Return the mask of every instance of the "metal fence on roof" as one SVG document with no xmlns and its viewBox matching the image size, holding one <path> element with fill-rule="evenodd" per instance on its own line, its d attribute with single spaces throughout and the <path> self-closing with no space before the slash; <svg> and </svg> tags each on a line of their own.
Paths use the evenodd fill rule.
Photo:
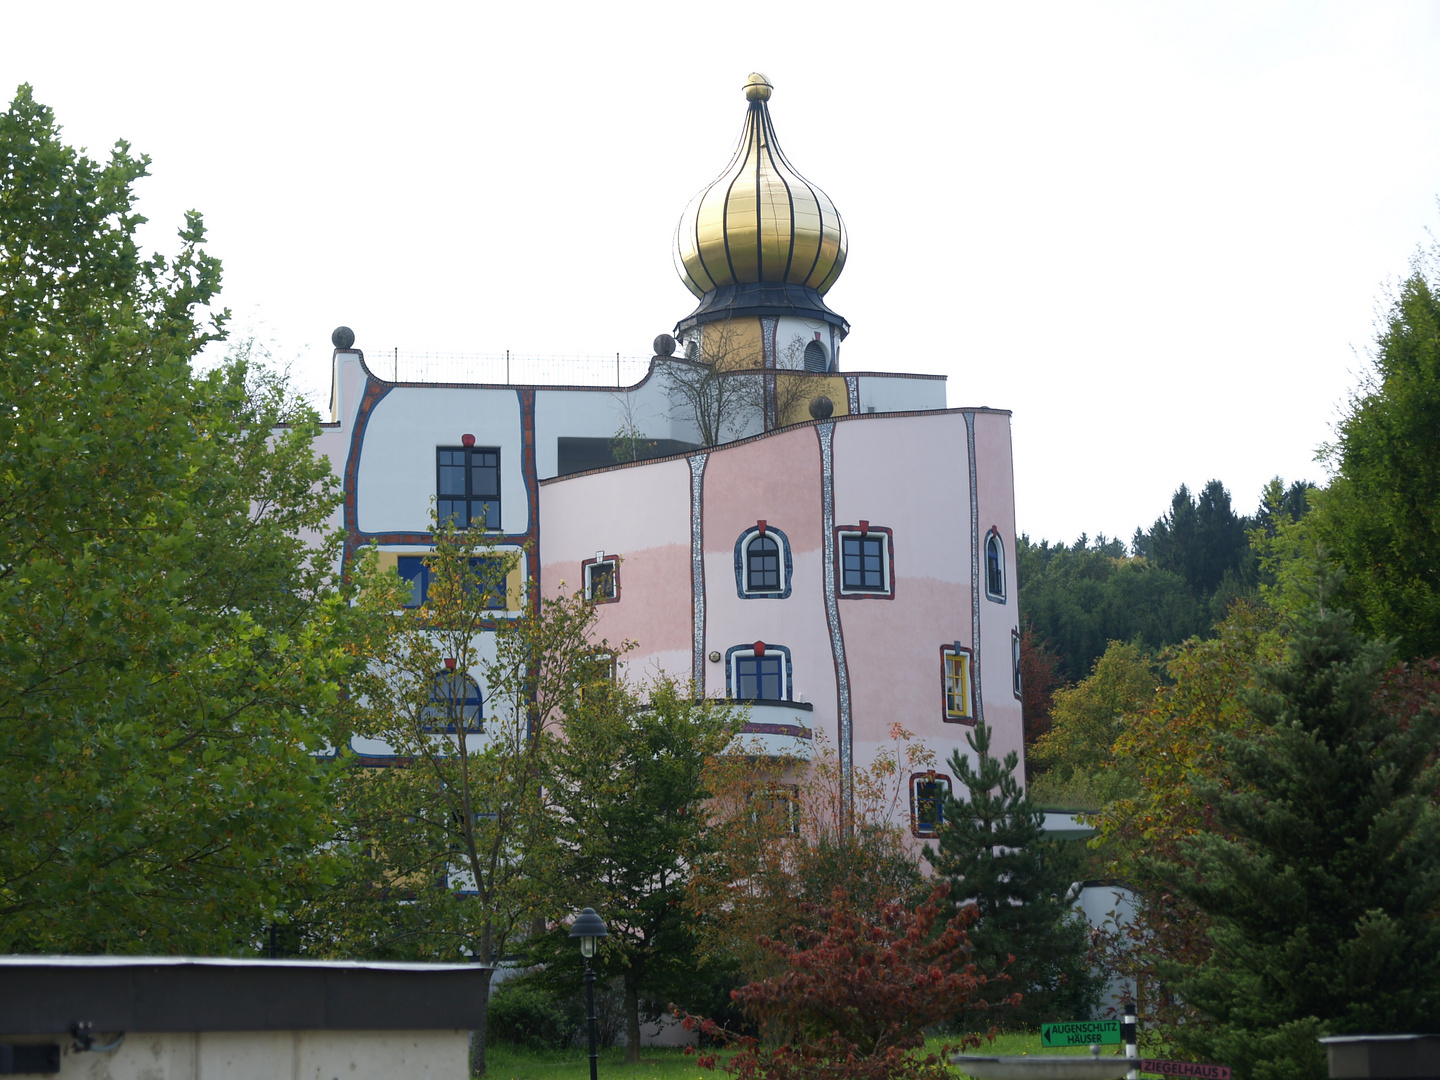
<svg viewBox="0 0 1440 1080">
<path fill-rule="evenodd" d="M 649 371 L 651 356 L 554 355 L 538 356 L 511 352 L 485 353 L 421 352 L 393 349 L 365 353 L 366 366 L 379 378 L 399 382 L 466 383 L 529 385 L 626 386 L 638 382 Z"/>
</svg>

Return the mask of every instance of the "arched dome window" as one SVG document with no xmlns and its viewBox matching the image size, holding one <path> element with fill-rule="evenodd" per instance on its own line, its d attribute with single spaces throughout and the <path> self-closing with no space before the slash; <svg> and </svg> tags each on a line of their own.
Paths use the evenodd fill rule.
<svg viewBox="0 0 1440 1080">
<path fill-rule="evenodd" d="M 804 367 L 806 371 L 823 373 L 829 370 L 828 354 L 823 344 L 816 340 L 812 340 L 806 346 L 804 352 Z"/>
<path fill-rule="evenodd" d="M 1004 603 L 1006 598 L 1005 565 L 1003 546 L 997 528 L 992 527 L 986 541 L 986 590 L 988 598 L 993 601 Z"/>
<path fill-rule="evenodd" d="M 474 679 L 462 672 L 448 670 L 437 673 L 431 680 L 428 701 L 421 714 L 424 730 L 434 733 L 452 733 L 462 732 L 475 734 L 483 731 L 482 709 L 483 705 L 480 689 Z"/>
</svg>

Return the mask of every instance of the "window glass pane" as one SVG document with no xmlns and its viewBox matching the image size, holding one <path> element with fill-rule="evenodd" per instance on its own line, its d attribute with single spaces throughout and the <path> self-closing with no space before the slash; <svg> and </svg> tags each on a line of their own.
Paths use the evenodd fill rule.
<svg viewBox="0 0 1440 1080">
<path fill-rule="evenodd" d="M 499 483 L 498 468 L 494 465 L 484 465 L 472 462 L 471 475 L 471 481 L 472 485 L 471 494 L 477 496 L 495 496 L 499 494 Z M 477 459 L 482 456 L 477 454 Z"/>
<path fill-rule="evenodd" d="M 468 503 L 464 500 L 438 499 L 437 504 L 437 515 L 441 521 L 453 518 L 457 526 L 463 528 L 468 527 L 469 523 L 468 512 Z"/>
<path fill-rule="evenodd" d="M 487 500 L 472 500 L 470 504 L 470 523 L 478 527 L 483 524 L 485 528 L 497 530 L 501 528 L 502 523 L 499 499 L 489 499 Z"/>
<path fill-rule="evenodd" d="M 776 591 L 780 590 L 779 549 L 777 543 L 767 537 L 759 537 L 750 542 L 747 549 L 747 588 L 756 591 L 769 590 Z"/>
<path fill-rule="evenodd" d="M 750 656 L 738 657 L 736 664 L 737 681 L 736 696 L 745 699 L 780 700 L 782 696 L 783 682 L 782 656 L 767 656 L 762 657 Z"/>
<path fill-rule="evenodd" d="M 400 556 L 397 560 L 397 567 L 399 574 L 411 587 L 411 598 L 403 605 L 406 607 L 419 607 L 424 603 L 428 589 L 428 573 L 421 556 Z"/>
<path fill-rule="evenodd" d="M 438 471 L 438 495 L 465 495 L 465 471 L 463 466 L 454 466 L 441 464 Z"/>
<path fill-rule="evenodd" d="M 489 557 L 479 557 L 470 559 L 470 564 L 475 577 L 468 587 L 483 589 L 483 605 L 486 610 L 502 610 L 507 607 L 506 594 L 507 585 L 503 571 L 504 565 L 501 559 Z"/>
<path fill-rule="evenodd" d="M 987 591 L 993 595 L 998 596 L 1003 595 L 1004 589 L 1002 555 L 998 536 L 991 535 L 987 543 Z"/>
<path fill-rule="evenodd" d="M 948 784 L 941 780 L 917 780 L 915 786 L 915 800 L 916 822 L 919 831 L 934 833 L 943 822 L 944 802 L 948 789 Z"/>
<path fill-rule="evenodd" d="M 884 589 L 884 535 L 859 537 L 842 537 L 842 586 L 848 589 L 873 590 L 880 591 Z"/>
<path fill-rule="evenodd" d="M 589 596 L 591 600 L 613 599 L 615 595 L 614 562 L 600 562 L 588 567 L 590 589 Z"/>
<path fill-rule="evenodd" d="M 952 655 L 945 657 L 945 677 L 946 711 L 949 716 L 965 717 L 970 715 L 970 707 L 968 681 L 968 658 L 962 654 L 958 656 Z"/>
</svg>

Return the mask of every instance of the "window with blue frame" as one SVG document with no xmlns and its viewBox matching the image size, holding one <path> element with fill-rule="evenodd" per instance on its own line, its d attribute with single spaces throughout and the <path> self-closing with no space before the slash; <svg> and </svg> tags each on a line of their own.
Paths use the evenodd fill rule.
<svg viewBox="0 0 1440 1080">
<path fill-rule="evenodd" d="M 951 790 L 949 778 L 931 771 L 912 775 L 910 785 L 911 819 L 912 831 L 917 837 L 935 837 L 944 823 L 944 807 Z"/>
<path fill-rule="evenodd" d="M 470 559 L 471 567 L 479 581 L 471 583 L 485 590 L 484 607 L 490 610 L 505 610 L 507 606 L 507 583 L 503 572 L 504 566 L 502 559 L 482 556 Z M 408 608 L 416 608 L 424 605 L 428 598 L 430 589 L 434 579 L 434 573 L 425 556 L 402 556 L 397 558 L 397 569 L 400 575 L 410 586 L 410 597 L 404 606 Z"/>
<path fill-rule="evenodd" d="M 453 519 L 459 528 L 482 527 L 498 531 L 501 527 L 500 450 L 496 447 L 437 447 L 437 514 L 440 520 Z"/>
<path fill-rule="evenodd" d="M 750 700 L 785 700 L 785 685 L 784 656 L 778 652 L 768 651 L 763 655 L 739 655 L 735 657 L 735 697 Z"/>
<path fill-rule="evenodd" d="M 421 729 L 430 733 L 481 733 L 483 729 L 483 700 L 477 683 L 466 673 L 448 670 L 436 674 L 431 680 L 428 700 L 421 712 Z"/>
</svg>

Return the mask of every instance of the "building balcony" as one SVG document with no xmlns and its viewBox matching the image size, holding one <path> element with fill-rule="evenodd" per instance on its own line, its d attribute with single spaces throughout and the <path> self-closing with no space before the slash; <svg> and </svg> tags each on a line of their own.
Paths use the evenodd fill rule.
<svg viewBox="0 0 1440 1080">
<path fill-rule="evenodd" d="M 814 742 L 811 718 L 812 703 L 772 699 L 732 699 L 730 703 L 748 709 L 748 719 L 726 751 L 759 757 L 787 757 L 808 761 L 812 758 Z"/>
</svg>

